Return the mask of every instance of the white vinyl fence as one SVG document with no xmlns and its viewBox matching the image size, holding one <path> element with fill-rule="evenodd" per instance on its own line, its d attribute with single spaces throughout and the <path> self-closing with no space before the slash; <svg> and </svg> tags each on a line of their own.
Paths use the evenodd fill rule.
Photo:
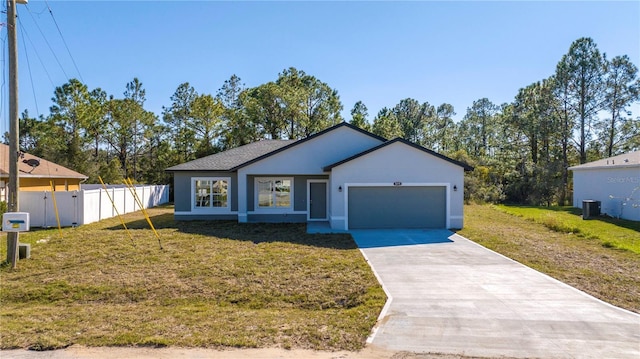
<svg viewBox="0 0 640 359">
<path fill-rule="evenodd" d="M 82 189 L 78 191 L 55 191 L 55 198 L 62 227 L 75 226 L 96 222 L 108 218 L 115 217 L 117 213 L 109 199 L 110 195 L 120 215 L 141 210 L 130 190 L 123 185 L 108 185 L 108 193 L 99 185 L 82 185 Z M 20 191 L 19 200 L 20 212 L 30 212 L 30 227 L 53 227 L 57 226 L 54 204 L 51 191 Z M 135 186 L 136 193 L 145 208 L 152 207 L 169 202 L 169 185 L 164 185 Z"/>
</svg>

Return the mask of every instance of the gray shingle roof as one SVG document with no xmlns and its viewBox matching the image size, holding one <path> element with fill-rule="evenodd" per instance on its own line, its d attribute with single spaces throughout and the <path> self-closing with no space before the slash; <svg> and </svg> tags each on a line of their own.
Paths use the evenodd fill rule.
<svg viewBox="0 0 640 359">
<path fill-rule="evenodd" d="M 245 163 L 295 142 L 297 140 L 262 140 L 228 150 L 174 166 L 166 169 L 167 172 L 180 171 L 228 171 Z"/>
<path fill-rule="evenodd" d="M 581 170 L 601 168 L 612 168 L 635 167 L 640 167 L 640 151 L 632 152 L 603 159 L 571 167 L 569 167 L 569 170 Z"/>
</svg>

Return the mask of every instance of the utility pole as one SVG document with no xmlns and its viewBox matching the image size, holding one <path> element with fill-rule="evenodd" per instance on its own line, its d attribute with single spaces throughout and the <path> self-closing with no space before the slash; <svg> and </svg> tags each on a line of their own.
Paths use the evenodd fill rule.
<svg viewBox="0 0 640 359">
<path fill-rule="evenodd" d="M 9 165 L 8 212 L 19 212 L 19 207 L 18 197 L 19 189 L 18 158 L 19 146 L 18 92 L 18 58 L 17 53 L 16 2 L 26 4 L 28 0 L 7 0 L 7 18 L 8 40 L 9 64 L 9 116 L 10 120 L 9 137 Z M 17 232 L 9 232 L 7 235 L 7 262 L 11 264 L 12 268 L 16 268 L 18 257 L 18 244 L 19 236 Z"/>
</svg>

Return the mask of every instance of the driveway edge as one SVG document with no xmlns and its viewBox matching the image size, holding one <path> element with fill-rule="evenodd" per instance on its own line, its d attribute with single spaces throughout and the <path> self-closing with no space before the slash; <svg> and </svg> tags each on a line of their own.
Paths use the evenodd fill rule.
<svg viewBox="0 0 640 359">
<path fill-rule="evenodd" d="M 380 313 L 378 317 L 375 325 L 372 329 L 371 333 L 366 340 L 366 344 L 371 344 L 373 341 L 378 331 L 381 326 L 381 320 L 385 317 L 388 310 L 392 302 L 393 298 L 379 275 L 375 269 L 372 265 L 369 259 L 361 247 L 359 250 L 368 264 L 377 280 L 382 287 L 385 294 L 387 296 L 387 300 Z"/>
<path fill-rule="evenodd" d="M 572 290 L 597 301 L 610 307 L 636 316 L 640 318 L 640 314 L 617 306 L 602 300 L 590 294 L 570 285 L 559 280 L 547 274 L 537 270 L 524 264 L 486 247 L 456 233 L 455 233 L 450 237 L 458 237 L 495 254 L 519 265 L 528 268 L 537 272 L 551 280 L 560 284 L 565 287 L 572 289 Z"/>
</svg>

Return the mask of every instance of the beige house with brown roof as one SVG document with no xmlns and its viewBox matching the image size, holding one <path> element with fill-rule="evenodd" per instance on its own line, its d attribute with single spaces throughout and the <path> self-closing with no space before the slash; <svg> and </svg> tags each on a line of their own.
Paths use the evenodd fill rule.
<svg viewBox="0 0 640 359">
<path fill-rule="evenodd" d="M 51 190 L 51 182 L 53 182 L 55 191 L 67 191 L 80 190 L 80 184 L 89 177 L 67 168 L 41 158 L 25 153 L 20 152 L 18 165 L 19 175 L 19 191 L 42 191 Z M 0 201 L 6 201 L 7 197 L 7 190 L 9 178 L 9 146 L 4 144 L 0 144 Z"/>
</svg>

